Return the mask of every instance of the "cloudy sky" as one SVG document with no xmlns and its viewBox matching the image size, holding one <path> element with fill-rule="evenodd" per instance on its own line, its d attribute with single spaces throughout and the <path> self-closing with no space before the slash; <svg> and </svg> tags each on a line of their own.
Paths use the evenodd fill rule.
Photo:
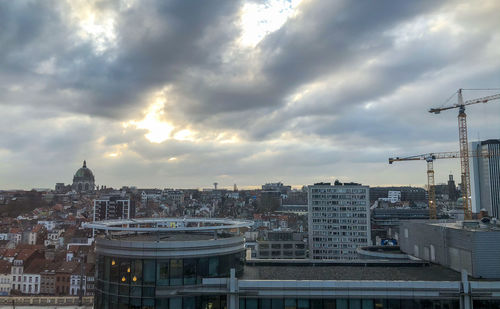
<svg viewBox="0 0 500 309">
<path fill-rule="evenodd" d="M 398 184 L 423 185 L 426 181 L 425 162 L 386 163 L 389 156 L 458 150 L 457 111 L 453 110 L 434 116 L 426 111 L 431 107 L 442 106 L 458 88 L 500 88 L 500 3 L 496 1 L 433 1 L 215 0 L 207 1 L 165 0 L 79 1 L 42 0 L 38 1 L 0 1 L 0 189 L 51 187 L 57 182 L 69 183 L 85 158 L 99 185 L 153 187 L 210 187 L 215 180 L 223 187 L 248 187 L 279 180 L 295 186 L 337 179 L 373 185 Z M 469 140 L 500 138 L 500 100 L 468 108 Z M 451 170 L 458 179 L 459 163 L 455 160 L 443 160 L 435 163 L 437 182 L 444 181 Z M 465 91 L 465 99 L 498 93 L 494 91 Z M 457 102 L 453 96 L 447 105 Z"/>
</svg>

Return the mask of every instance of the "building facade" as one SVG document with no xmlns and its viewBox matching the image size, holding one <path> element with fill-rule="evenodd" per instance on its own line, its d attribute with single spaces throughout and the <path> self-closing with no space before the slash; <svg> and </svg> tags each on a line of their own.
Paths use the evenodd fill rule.
<svg viewBox="0 0 500 309">
<path fill-rule="evenodd" d="M 96 246 L 98 257 L 94 308 L 230 309 L 372 309 L 379 308 L 404 309 L 437 308 L 442 309 L 463 308 L 486 309 L 500 307 L 500 281 L 480 281 L 468 278 L 466 272 L 461 273 L 423 261 L 400 262 L 390 267 L 387 261 L 317 261 L 250 261 L 243 266 L 240 254 L 243 249 L 243 240 L 236 230 L 249 224 L 245 222 L 220 219 L 168 219 L 169 222 L 176 220 L 184 223 L 175 228 L 161 228 L 169 224 L 160 224 L 163 219 L 138 219 L 109 222 L 94 222 L 85 226 L 105 233 L 106 237 L 98 236 Z"/>
<path fill-rule="evenodd" d="M 306 249 L 307 244 L 304 239 L 304 233 L 289 231 L 268 231 L 265 239 L 257 240 L 256 249 L 256 259 L 303 259 L 307 258 Z"/>
<path fill-rule="evenodd" d="M 465 270 L 472 276 L 478 278 L 500 279 L 500 231 L 499 227 L 485 224 L 475 221 L 454 222 L 444 223 L 428 221 L 407 221 L 400 224 L 399 241 L 401 251 L 421 259 L 442 265 L 457 271 Z"/>
<path fill-rule="evenodd" d="M 251 223 L 217 219 L 208 220 L 200 219 L 176 219 L 146 219 L 124 220 L 122 222 L 110 221 L 95 222 L 87 226 L 99 231 L 120 228 L 120 234 L 107 233 L 106 237 L 96 237 L 97 271 L 94 308 L 113 308 L 117 306 L 129 308 L 195 308 L 214 308 L 213 303 L 219 300 L 219 296 L 206 296 L 197 290 L 202 283 L 202 278 L 213 278 L 228 277 L 232 268 L 239 275 L 243 272 L 244 252 L 244 238 L 238 234 L 232 234 L 230 230 L 249 226 Z M 171 296 L 185 293 L 191 290 L 189 300 Z M 172 222 L 179 222 L 170 228 Z M 138 235 L 135 231 L 142 231 Z"/>
<path fill-rule="evenodd" d="M 129 219 L 135 217 L 135 208 L 129 197 L 121 195 L 105 195 L 107 196 L 102 196 L 98 199 L 94 200 L 94 221 L 110 220 L 115 219 Z"/>
<path fill-rule="evenodd" d="M 333 186 L 329 183 L 318 183 L 308 187 L 308 208 L 309 216 L 308 220 L 309 230 L 309 257 L 312 259 L 345 259 L 350 260 L 357 259 L 356 248 L 362 246 L 368 246 L 371 242 L 369 202 L 369 187 L 358 185 L 335 185 Z"/>
<path fill-rule="evenodd" d="M 490 155 L 486 157 L 479 156 L 470 157 L 471 197 L 472 206 L 474 212 L 478 212 L 484 208 L 490 216 L 500 219 L 500 139 L 472 142 L 469 148 L 473 151 L 477 151 L 478 154 L 487 153 Z"/>
</svg>

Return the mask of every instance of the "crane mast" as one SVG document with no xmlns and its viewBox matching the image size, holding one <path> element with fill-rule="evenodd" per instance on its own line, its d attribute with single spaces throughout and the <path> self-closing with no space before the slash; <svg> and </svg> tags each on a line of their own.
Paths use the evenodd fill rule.
<svg viewBox="0 0 500 309">
<path fill-rule="evenodd" d="M 472 219 L 472 205 L 470 197 L 471 192 L 470 179 L 469 159 L 468 142 L 467 128 L 465 108 L 462 93 L 462 89 L 459 89 L 458 94 L 459 113 L 458 116 L 459 138 L 460 153 L 461 169 L 461 178 L 463 186 L 462 191 L 463 200 L 464 218 L 468 220 Z"/>
<path fill-rule="evenodd" d="M 428 195 L 429 215 L 430 219 L 437 219 L 437 209 L 435 193 L 435 183 L 434 176 L 433 161 L 432 157 L 431 157 L 426 160 L 427 164 L 427 168 L 428 190 Z"/>
<path fill-rule="evenodd" d="M 462 191 L 464 214 L 464 219 L 472 219 L 472 206 L 470 198 L 471 190 L 470 179 L 469 156 L 468 146 L 467 125 L 465 109 L 465 106 L 481 103 L 486 103 L 492 100 L 500 99 L 500 94 L 497 94 L 480 98 L 469 100 L 465 102 L 463 100 L 462 89 L 458 89 L 458 103 L 452 106 L 436 108 L 431 108 L 428 112 L 438 114 L 442 111 L 455 108 L 459 108 L 458 118 L 459 138 L 461 169 Z"/>
</svg>

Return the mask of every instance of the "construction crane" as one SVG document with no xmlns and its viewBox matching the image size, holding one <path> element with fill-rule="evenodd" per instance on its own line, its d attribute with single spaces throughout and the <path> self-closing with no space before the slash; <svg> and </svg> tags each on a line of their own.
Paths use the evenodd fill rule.
<svg viewBox="0 0 500 309">
<path fill-rule="evenodd" d="M 436 152 L 434 153 L 430 153 L 412 156 L 405 157 L 401 157 L 389 158 L 389 164 L 399 161 L 408 161 L 425 160 L 427 163 L 427 169 L 428 191 L 428 197 L 429 213 L 430 219 L 436 219 L 437 217 L 436 201 L 435 194 L 435 183 L 434 176 L 433 161 L 437 159 L 444 159 L 461 158 L 460 152 Z M 487 157 L 490 155 L 486 152 L 479 153 L 475 151 L 471 151 L 473 152 L 468 153 L 468 157 L 474 157 L 478 156 Z"/>
<path fill-rule="evenodd" d="M 442 111 L 457 108 L 459 109 L 458 119 L 460 155 L 461 167 L 462 191 L 464 211 L 464 216 L 466 220 L 472 219 L 472 207 L 469 194 L 471 194 L 470 183 L 469 155 L 467 130 L 465 106 L 481 103 L 486 103 L 490 101 L 500 99 L 500 94 L 497 94 L 465 101 L 463 101 L 462 88 L 457 91 L 458 95 L 458 103 L 454 105 L 445 107 L 432 108 L 428 111 L 431 113 L 438 114 Z"/>
</svg>

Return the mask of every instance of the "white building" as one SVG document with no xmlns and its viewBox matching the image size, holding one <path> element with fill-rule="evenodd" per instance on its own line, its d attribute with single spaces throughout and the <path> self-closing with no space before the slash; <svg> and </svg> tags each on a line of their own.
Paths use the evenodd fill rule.
<svg viewBox="0 0 500 309">
<path fill-rule="evenodd" d="M 80 286 L 80 277 L 81 277 L 79 273 L 81 268 L 77 268 L 70 278 L 70 295 L 75 296 L 79 296 Z M 82 285 L 83 295 L 86 295 L 86 276 L 83 276 L 83 280 Z"/>
<path fill-rule="evenodd" d="M 8 261 L 0 260 L 0 296 L 5 296 L 9 295 L 12 287 L 11 284 L 12 278 L 11 269 L 11 265 Z"/>
<path fill-rule="evenodd" d="M 37 223 L 43 225 L 48 230 L 46 231 L 51 231 L 55 228 L 56 224 L 56 222 L 54 221 L 39 220 Z"/>
<path fill-rule="evenodd" d="M 63 229 L 53 229 L 52 231 L 48 233 L 47 238 L 44 242 L 44 246 L 46 247 L 50 245 L 54 245 L 56 249 L 62 246 L 63 246 L 64 240 L 62 236 L 65 230 Z"/>
<path fill-rule="evenodd" d="M 391 203 L 396 203 L 401 201 L 401 191 L 388 191 L 388 198 Z"/>
<path fill-rule="evenodd" d="M 22 260 L 14 260 L 11 268 L 12 280 L 11 279 L 12 285 L 12 289 L 15 290 L 21 291 L 22 289 L 22 281 L 24 265 Z"/>
<path fill-rule="evenodd" d="M 369 187 L 354 184 L 338 185 L 333 186 L 329 183 L 318 183 L 308 187 L 309 237 L 309 253 L 311 259 L 346 259 L 351 260 L 357 258 L 356 249 L 357 247 L 370 245 L 369 193 Z"/>
<path fill-rule="evenodd" d="M 487 141 L 475 142 L 470 143 L 470 150 L 480 153 L 488 152 L 490 156 L 488 157 L 470 157 L 471 198 L 472 205 L 472 209 L 474 212 L 478 212 L 483 208 L 487 210 L 490 216 L 500 219 L 500 140 L 485 140 Z"/>
<path fill-rule="evenodd" d="M 31 272 L 29 273 L 25 273 L 21 276 L 23 277 L 22 288 L 21 292 L 24 294 L 40 294 L 40 288 L 41 278 L 40 273 Z M 26 270 L 29 271 L 29 269 Z"/>
</svg>

